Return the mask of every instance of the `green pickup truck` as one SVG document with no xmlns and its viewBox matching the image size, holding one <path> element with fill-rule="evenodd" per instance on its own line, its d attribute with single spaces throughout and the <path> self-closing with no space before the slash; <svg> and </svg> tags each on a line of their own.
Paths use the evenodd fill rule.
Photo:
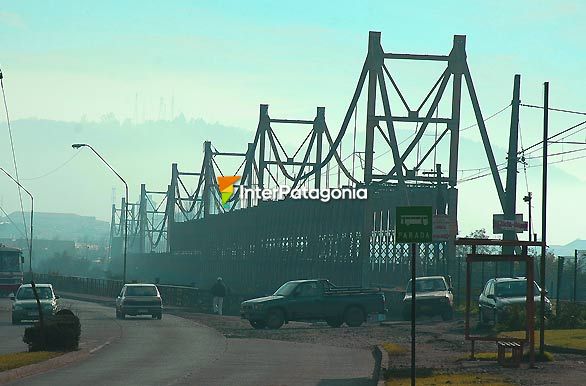
<svg viewBox="0 0 586 386">
<path fill-rule="evenodd" d="M 351 327 L 358 327 L 365 322 L 369 314 L 385 314 L 385 300 L 384 295 L 379 289 L 369 289 L 357 287 L 338 287 L 324 279 L 290 281 L 282 285 L 273 295 L 249 300 L 242 302 L 240 311 L 241 317 L 248 320 L 254 329 L 262 329 L 266 327 L 276 330 L 289 321 L 305 321 L 324 320 L 332 327 L 340 327 L 344 322 Z"/>
</svg>

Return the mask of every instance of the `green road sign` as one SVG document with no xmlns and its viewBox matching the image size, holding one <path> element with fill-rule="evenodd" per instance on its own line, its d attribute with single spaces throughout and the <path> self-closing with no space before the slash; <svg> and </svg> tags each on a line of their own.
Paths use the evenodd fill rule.
<svg viewBox="0 0 586 386">
<path fill-rule="evenodd" d="M 432 242 L 432 206 L 413 206 L 409 207 L 396 207 L 395 236 L 395 243 L 423 243 Z"/>
</svg>

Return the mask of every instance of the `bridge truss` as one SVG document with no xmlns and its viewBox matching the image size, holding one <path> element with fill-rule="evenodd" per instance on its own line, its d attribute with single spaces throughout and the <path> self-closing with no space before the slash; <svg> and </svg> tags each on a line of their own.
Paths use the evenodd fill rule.
<svg viewBox="0 0 586 386">
<path fill-rule="evenodd" d="M 267 104 L 260 105 L 258 125 L 253 139 L 243 152 L 220 152 L 208 141 L 204 142 L 203 161 L 198 172 L 185 172 L 172 165 L 170 183 L 165 191 L 148 191 L 143 183 L 138 203 L 130 205 L 126 215 L 113 206 L 112 213 L 112 241 L 121 239 L 120 224 L 129 218 L 129 251 L 140 254 L 165 253 L 167 259 L 180 255 L 190 255 L 200 282 L 221 275 L 248 288 L 252 285 L 275 286 L 284 280 L 305 277 L 328 277 L 343 283 L 389 285 L 403 285 L 410 270 L 407 245 L 394 244 L 393 236 L 395 207 L 409 205 L 431 205 L 436 215 L 445 217 L 450 224 L 457 224 L 457 181 L 462 87 L 465 83 L 498 195 L 504 211 L 506 198 L 466 57 L 466 37 L 455 35 L 448 55 L 405 54 L 383 51 L 380 32 L 369 32 L 368 51 L 353 94 L 338 132 L 333 134 L 328 127 L 324 107 L 318 107 L 312 119 L 273 118 Z M 325 204 L 287 199 L 283 201 L 241 200 L 239 192 L 245 187 L 269 188 L 283 186 L 329 189 L 345 185 L 368 189 L 368 200 L 342 200 Z M 416 103 L 409 103 L 393 71 L 395 63 L 400 61 L 430 62 L 444 65 L 443 70 L 424 97 Z M 426 274 L 451 274 L 455 258 L 454 232 L 448 239 L 419 246 L 419 272 Z M 363 152 L 353 150 L 349 157 L 341 153 L 343 140 L 353 135 L 356 144 L 356 123 L 351 133 L 352 116 L 356 117 L 362 94 L 366 102 L 366 116 Z M 240 175 L 234 194 L 227 204 L 222 205 L 217 180 L 220 175 Z M 307 134 L 297 147 L 288 149 L 280 134 L 289 127 Z M 222 161 L 226 156 L 242 161 L 235 171 L 222 170 Z M 416 131 L 401 142 L 399 125 L 416 125 Z M 438 153 L 447 153 L 447 171 L 438 163 L 433 163 Z M 423 140 L 432 125 L 439 128 L 432 143 Z M 450 106 L 448 113 L 439 114 L 439 103 Z M 362 177 L 355 173 L 357 157 L 363 169 Z"/>
</svg>

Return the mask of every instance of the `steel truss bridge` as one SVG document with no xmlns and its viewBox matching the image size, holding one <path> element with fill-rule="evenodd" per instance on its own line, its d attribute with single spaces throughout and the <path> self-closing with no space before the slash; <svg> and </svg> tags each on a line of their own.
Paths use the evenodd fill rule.
<svg viewBox="0 0 586 386">
<path fill-rule="evenodd" d="M 328 126 L 324 107 L 318 107 L 313 118 L 294 119 L 272 117 L 266 104 L 260 105 L 258 125 L 253 139 L 245 148 L 231 152 L 219 152 L 208 140 L 204 144 L 203 162 L 198 171 L 185 171 L 172 163 L 170 184 L 164 190 L 150 190 L 142 183 L 139 202 L 112 206 L 111 250 L 114 257 L 121 255 L 124 223 L 129 221 L 128 246 L 136 265 L 149 264 L 153 272 L 149 278 L 165 276 L 162 272 L 174 269 L 191 278 L 182 281 L 205 285 L 220 275 L 235 289 L 253 291 L 274 288 L 287 279 L 324 277 L 343 284 L 384 285 L 404 285 L 410 272 L 408 245 L 393 243 L 395 207 L 409 205 L 431 205 L 435 213 L 457 224 L 457 181 L 462 91 L 465 82 L 503 213 L 515 213 L 516 177 L 503 188 L 466 57 L 466 36 L 455 35 L 450 53 L 443 55 L 405 54 L 384 51 L 380 32 L 369 32 L 367 53 L 354 91 L 339 130 L 333 133 Z M 333 200 L 327 203 L 311 200 L 266 201 L 240 198 L 242 188 L 274 188 L 284 185 L 294 188 L 309 187 L 328 189 L 345 186 L 368 188 L 368 200 Z M 444 69 L 424 98 L 414 105 L 408 103 L 391 69 L 396 61 L 434 62 Z M 445 240 L 419 246 L 418 272 L 422 274 L 451 274 L 455 268 L 454 232 Z M 353 150 L 349 157 L 342 154 L 343 139 L 358 135 L 351 128 L 360 100 L 366 101 L 366 123 L 362 151 Z M 223 206 L 216 178 L 222 175 L 241 175 L 230 200 Z M 307 135 L 295 149 L 287 149 L 280 137 L 291 126 Z M 405 140 L 398 141 L 399 125 L 414 124 L 417 130 Z M 221 170 L 225 158 L 235 158 L 241 165 L 235 170 Z M 508 175 L 516 175 L 516 141 L 510 158 Z M 431 144 L 422 141 L 433 124 L 437 131 Z M 441 152 L 448 161 L 447 169 L 432 161 Z M 511 131 L 516 140 L 518 119 L 513 108 Z M 441 115 L 438 107 L 442 101 L 451 108 Z M 364 172 L 360 176 L 355 172 L 357 159 Z"/>
</svg>

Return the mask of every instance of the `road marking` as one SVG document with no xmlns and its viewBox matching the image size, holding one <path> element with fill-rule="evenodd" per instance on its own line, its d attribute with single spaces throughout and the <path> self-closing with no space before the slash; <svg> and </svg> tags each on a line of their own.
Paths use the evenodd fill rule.
<svg viewBox="0 0 586 386">
<path fill-rule="evenodd" d="M 93 354 L 98 351 L 100 350 L 111 343 L 112 339 L 112 338 L 110 339 L 101 345 L 94 348 L 89 351 L 89 354 Z"/>
</svg>

